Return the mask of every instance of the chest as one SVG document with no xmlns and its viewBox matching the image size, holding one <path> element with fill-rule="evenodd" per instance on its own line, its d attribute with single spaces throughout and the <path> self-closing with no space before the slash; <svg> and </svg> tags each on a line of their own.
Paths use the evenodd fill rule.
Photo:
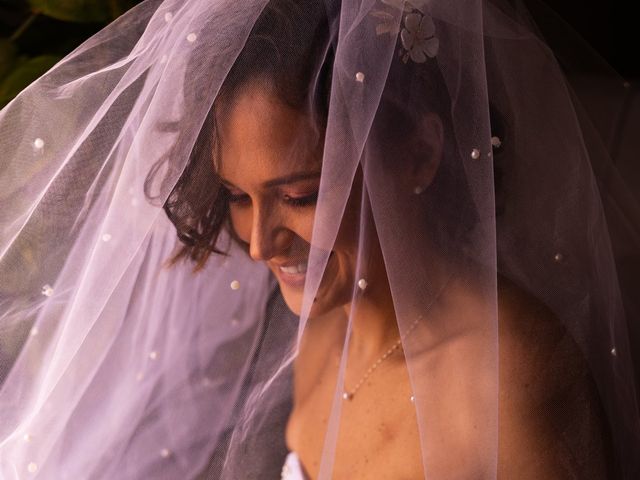
<svg viewBox="0 0 640 480">
<path fill-rule="evenodd" d="M 338 419 L 331 419 L 331 408 L 334 401 L 337 367 L 326 367 L 316 382 L 313 391 L 296 404 L 288 422 L 286 434 L 289 448 L 296 451 L 305 470 L 311 478 L 317 478 L 325 445 L 336 445 L 332 479 L 364 479 L 368 478 L 401 480 L 423 478 L 423 471 L 415 407 L 411 399 L 412 394 L 406 369 L 398 364 L 385 366 L 364 382 L 351 400 L 340 400 Z"/>
<path fill-rule="evenodd" d="M 476 471 L 482 460 L 477 458 L 478 445 L 492 445 L 496 387 L 494 375 L 484 379 L 478 366 L 481 355 L 477 350 L 459 347 L 453 354 L 433 355 L 412 363 L 412 383 L 404 361 L 386 364 L 375 371 L 350 400 L 335 399 L 338 369 L 337 361 L 321 369 L 322 374 L 306 380 L 314 387 L 295 404 L 288 422 L 286 434 L 288 447 L 297 452 L 306 471 L 311 478 L 317 478 L 322 458 L 324 445 L 335 445 L 335 452 L 332 479 L 425 479 L 423 461 L 428 464 L 432 476 L 447 478 L 447 472 L 457 472 L 465 479 L 465 472 Z M 347 371 L 346 386 L 354 385 L 359 380 L 358 375 L 349 376 Z M 418 429 L 418 410 L 421 415 L 422 429 Z M 326 451 L 329 459 L 334 453 Z M 410 400 L 415 392 L 417 400 Z M 423 459 L 423 450 L 429 453 Z"/>
</svg>

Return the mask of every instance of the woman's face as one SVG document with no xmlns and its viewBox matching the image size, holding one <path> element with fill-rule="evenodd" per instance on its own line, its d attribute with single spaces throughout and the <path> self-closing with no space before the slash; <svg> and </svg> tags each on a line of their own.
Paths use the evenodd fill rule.
<svg viewBox="0 0 640 480">
<path fill-rule="evenodd" d="M 220 143 L 218 173 L 228 191 L 231 222 L 236 233 L 247 246 L 252 259 L 266 263 L 277 279 L 285 301 L 293 313 L 300 314 L 320 180 L 322 153 L 322 137 L 312 125 L 308 116 L 283 104 L 264 89 L 248 88 L 240 94 L 232 105 L 225 109 L 219 134 Z M 358 184 L 352 191 L 337 239 L 332 248 L 311 312 L 312 317 L 349 302 L 354 283 L 356 255 Z"/>
</svg>

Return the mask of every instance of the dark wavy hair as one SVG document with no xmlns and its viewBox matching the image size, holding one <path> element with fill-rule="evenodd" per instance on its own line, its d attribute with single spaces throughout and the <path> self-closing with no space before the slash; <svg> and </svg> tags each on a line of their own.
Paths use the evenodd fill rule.
<svg viewBox="0 0 640 480">
<path fill-rule="evenodd" d="M 185 168 L 163 206 L 168 217 L 175 226 L 181 247 L 170 263 L 183 259 L 193 260 L 196 270 L 203 267 L 211 254 L 227 254 L 218 245 L 221 232 L 225 228 L 234 240 L 242 244 L 230 224 L 228 194 L 214 168 L 213 155 L 218 155 L 220 142 L 217 134 L 218 116 L 224 108 L 228 108 L 243 88 L 257 81 L 268 86 L 273 94 L 291 108 L 302 110 L 312 101 L 311 107 L 320 128 L 324 129 L 328 112 L 328 102 L 331 80 L 331 68 L 334 56 L 330 34 L 329 17 L 324 2 L 315 0 L 271 0 L 264 8 L 254 25 L 241 52 L 227 75 L 199 132 Z M 145 183 L 145 194 L 152 200 L 158 197 L 150 193 L 166 159 L 162 159 L 150 172 Z M 194 55 L 194 62 L 189 68 L 197 71 L 199 55 Z"/>
<path fill-rule="evenodd" d="M 309 0 L 271 0 L 260 14 L 249 35 L 246 43 L 225 79 L 197 137 L 186 166 L 163 206 L 168 217 L 175 226 L 181 247 L 170 263 L 186 258 L 194 261 L 196 270 L 203 267 L 211 254 L 227 254 L 218 245 L 221 232 L 226 229 L 232 239 L 247 249 L 247 245 L 238 238 L 230 222 L 228 192 L 222 185 L 214 167 L 213 156 L 219 155 L 220 140 L 217 135 L 217 112 L 229 106 L 244 88 L 256 81 L 269 86 L 273 94 L 286 105 L 302 111 L 310 111 L 320 131 L 325 131 L 328 114 L 338 17 L 332 9 L 338 8 L 338 3 Z M 441 225 L 449 238 L 462 238 L 477 221 L 470 197 L 453 132 L 450 108 L 450 97 L 435 60 L 422 64 L 406 63 L 395 60 L 391 66 L 372 132 L 389 161 L 388 168 L 393 171 L 406 139 L 416 135 L 420 116 L 428 112 L 437 112 L 443 123 L 445 135 L 444 157 L 435 179 L 427 191 L 427 210 L 436 208 L 444 202 L 459 212 L 459 223 Z M 154 169 L 148 176 L 145 188 L 148 192 L 158 169 Z M 427 216 L 437 222 L 439 217 L 435 212 L 426 211 Z"/>
</svg>

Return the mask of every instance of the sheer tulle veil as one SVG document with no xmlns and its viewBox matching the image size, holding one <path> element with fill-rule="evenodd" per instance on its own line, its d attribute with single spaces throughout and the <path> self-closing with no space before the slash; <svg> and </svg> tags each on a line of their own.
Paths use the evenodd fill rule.
<svg viewBox="0 0 640 480">
<path fill-rule="evenodd" d="M 578 82 L 587 57 L 578 55 L 576 46 L 535 25 L 522 5 L 499 1 L 383 0 L 147 0 L 86 41 L 0 111 L 0 473 L 2 479 L 278 478 L 287 450 L 298 449 L 312 478 L 357 478 L 357 472 L 410 464 L 426 479 L 513 478 L 513 469 L 532 479 L 550 471 L 562 478 L 639 478 L 640 425 L 634 359 L 638 357 L 638 299 L 632 288 L 640 253 L 640 207 L 610 157 Z M 601 71 L 615 88 L 625 88 L 614 74 Z"/>
</svg>

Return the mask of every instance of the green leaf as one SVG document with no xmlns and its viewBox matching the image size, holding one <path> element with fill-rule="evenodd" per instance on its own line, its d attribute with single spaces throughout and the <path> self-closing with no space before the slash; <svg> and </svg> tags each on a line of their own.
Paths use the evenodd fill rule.
<svg viewBox="0 0 640 480">
<path fill-rule="evenodd" d="M 17 54 L 17 50 L 14 44 L 10 41 L 6 39 L 0 39 L 0 79 L 2 79 L 10 70 L 14 65 L 16 61 Z"/>
<path fill-rule="evenodd" d="M 64 21 L 79 22 L 107 22 L 112 19 L 113 3 L 105 0 L 28 0 L 33 11 Z"/>
<path fill-rule="evenodd" d="M 17 63 L 16 67 L 4 78 L 0 84 L 0 107 L 5 105 L 31 83 L 42 75 L 60 60 L 61 57 L 50 55 L 44 55 L 22 61 Z"/>
</svg>

